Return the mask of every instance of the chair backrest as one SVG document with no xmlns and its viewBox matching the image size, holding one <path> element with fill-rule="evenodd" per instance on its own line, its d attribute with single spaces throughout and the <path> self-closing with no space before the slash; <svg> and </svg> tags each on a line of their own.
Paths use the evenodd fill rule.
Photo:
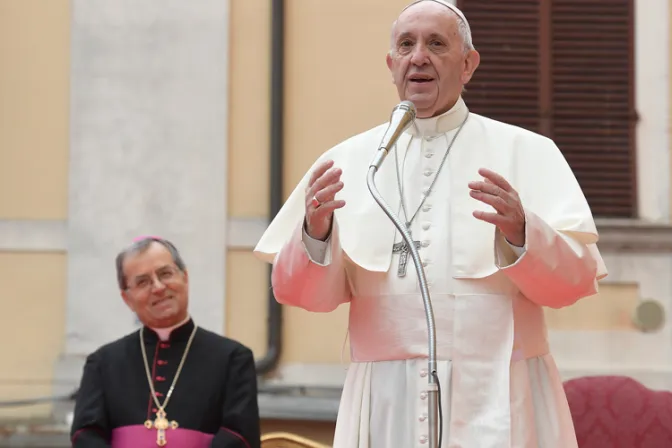
<svg viewBox="0 0 672 448">
<path fill-rule="evenodd" d="M 274 432 L 265 434 L 261 438 L 261 447 L 264 448 L 330 448 L 327 446 L 306 438 L 293 434 L 285 432 Z"/>
<path fill-rule="evenodd" d="M 596 376 L 578 378 L 565 382 L 564 386 L 576 432 L 579 448 L 598 448 L 611 447 L 615 448 L 672 447 L 672 392 L 651 390 L 632 378 L 620 376 Z"/>
</svg>

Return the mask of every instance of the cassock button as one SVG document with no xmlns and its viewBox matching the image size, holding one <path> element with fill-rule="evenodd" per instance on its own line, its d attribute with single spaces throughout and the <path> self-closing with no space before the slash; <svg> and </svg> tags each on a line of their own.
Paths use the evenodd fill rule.
<svg viewBox="0 0 672 448">
<path fill-rule="evenodd" d="M 427 375 L 427 371 L 428 370 L 425 369 L 421 370 L 420 375 L 422 377 L 426 377 Z"/>
<path fill-rule="evenodd" d="M 161 382 L 165 381 L 165 377 L 159 376 L 158 375 L 155 379 L 157 380 L 155 381 L 161 381 Z"/>
<path fill-rule="evenodd" d="M 426 240 L 422 242 L 422 246 L 424 247 L 428 247 L 430 244 L 431 243 L 427 240 Z"/>
<path fill-rule="evenodd" d="M 424 400 L 427 398 L 427 393 L 423 391 L 424 392 L 421 392 L 420 397 L 423 401 Z"/>
<path fill-rule="evenodd" d="M 167 361 L 162 360 L 158 360 L 158 365 L 166 365 L 168 364 Z"/>
<path fill-rule="evenodd" d="M 166 349 L 164 348 L 168 348 L 171 346 L 167 343 L 162 343 L 161 342 L 160 347 Z"/>
<path fill-rule="evenodd" d="M 431 158 L 434 154 L 435 153 L 428 152 L 426 154 L 425 152 L 425 157 L 427 158 Z"/>
<path fill-rule="evenodd" d="M 422 261 L 422 263 L 423 267 L 427 267 L 429 263 L 427 260 L 426 260 Z"/>
<path fill-rule="evenodd" d="M 423 196 L 428 194 L 429 190 L 429 188 L 423 188 L 422 192 Z"/>
<path fill-rule="evenodd" d="M 425 437 L 424 435 L 419 438 L 420 443 L 423 444 L 427 443 L 428 440 L 426 436 Z"/>
<path fill-rule="evenodd" d="M 428 230 L 430 227 L 430 223 L 423 223 L 422 227 L 424 231 L 425 230 Z"/>
<path fill-rule="evenodd" d="M 431 170 L 426 170 L 424 173 L 425 176 L 428 177 L 432 175 L 433 173 L 433 171 Z"/>
<path fill-rule="evenodd" d="M 425 205 L 422 207 L 422 211 L 425 212 L 427 212 L 431 210 L 431 206 L 429 205 Z"/>
<path fill-rule="evenodd" d="M 426 414 L 422 414 L 421 416 L 420 414 L 419 420 L 420 422 L 424 422 L 427 418 L 427 415 Z"/>
</svg>

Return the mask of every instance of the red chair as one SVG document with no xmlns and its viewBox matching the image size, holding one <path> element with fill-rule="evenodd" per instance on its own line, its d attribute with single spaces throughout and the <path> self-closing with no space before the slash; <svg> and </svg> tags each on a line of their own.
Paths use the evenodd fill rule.
<svg viewBox="0 0 672 448">
<path fill-rule="evenodd" d="M 596 376 L 578 378 L 565 382 L 564 386 L 572 416 L 580 448 L 657 448 L 672 447 L 672 392 L 651 390 L 631 378 L 620 376 Z"/>
</svg>

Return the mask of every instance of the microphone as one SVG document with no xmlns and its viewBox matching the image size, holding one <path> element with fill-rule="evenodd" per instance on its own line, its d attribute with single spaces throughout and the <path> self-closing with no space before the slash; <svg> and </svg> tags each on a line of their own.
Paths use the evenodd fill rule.
<svg viewBox="0 0 672 448">
<path fill-rule="evenodd" d="M 377 171 L 382 164 L 390 149 L 394 146 L 401 135 L 413 122 L 416 116 L 416 110 L 414 104 L 409 101 L 401 101 L 392 111 L 388 127 L 382 139 L 378 149 L 370 165 Z"/>
<path fill-rule="evenodd" d="M 390 219 L 403 238 L 407 255 L 409 251 L 417 273 L 427 322 L 428 340 L 428 384 L 426 389 L 428 404 L 428 423 L 429 427 L 428 442 L 429 448 L 439 448 L 442 438 L 442 426 L 441 391 L 437 371 L 436 348 L 436 330 L 434 314 L 428 284 L 419 252 L 405 223 L 397 216 L 392 208 L 387 204 L 375 185 L 375 176 L 382 163 L 390 150 L 404 131 L 412 124 L 416 116 L 415 106 L 409 101 L 403 101 L 393 109 L 388 127 L 375 154 L 367 173 L 367 185 L 374 199 L 384 212 Z"/>
</svg>

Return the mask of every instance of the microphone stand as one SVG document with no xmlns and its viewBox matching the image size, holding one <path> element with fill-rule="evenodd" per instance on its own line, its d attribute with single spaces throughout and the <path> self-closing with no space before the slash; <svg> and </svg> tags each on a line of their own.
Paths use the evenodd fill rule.
<svg viewBox="0 0 672 448">
<path fill-rule="evenodd" d="M 429 342 L 428 359 L 428 417 L 429 433 L 428 438 L 429 448 L 438 448 L 441 443 L 442 433 L 438 431 L 443 422 L 439 422 L 439 393 L 440 387 L 437 372 L 436 349 L 436 333 L 434 315 L 424 269 L 422 265 L 419 253 L 407 229 L 384 200 L 376 187 L 374 178 L 383 159 L 386 155 L 386 151 L 378 151 L 368 170 L 367 177 L 367 185 L 374 199 L 400 232 L 410 251 L 419 280 L 426 316 Z"/>
</svg>

